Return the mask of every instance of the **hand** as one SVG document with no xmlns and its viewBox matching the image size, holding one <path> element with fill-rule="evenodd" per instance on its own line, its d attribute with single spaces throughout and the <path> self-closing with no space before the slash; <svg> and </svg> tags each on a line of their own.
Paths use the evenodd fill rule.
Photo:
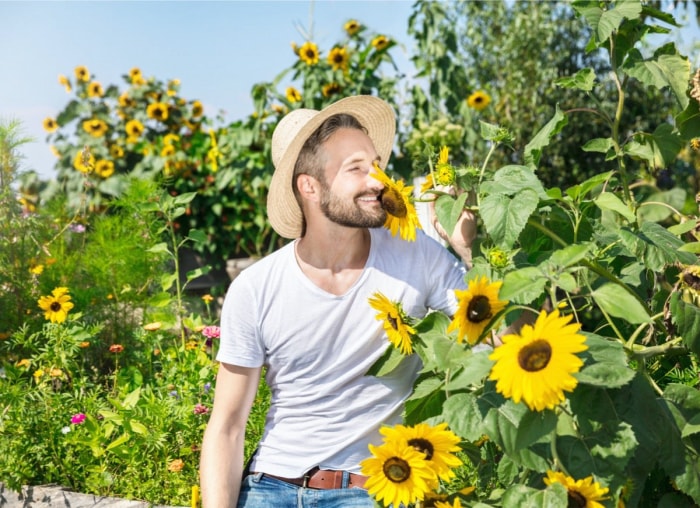
<svg viewBox="0 0 700 508">
<path fill-rule="evenodd" d="M 451 235 L 448 234 L 439 222 L 434 207 L 434 202 L 431 202 L 429 208 L 430 216 L 433 226 L 437 232 L 454 250 L 461 258 L 467 267 L 471 267 L 472 253 L 472 244 L 477 234 L 477 218 L 475 214 L 467 209 L 463 210 L 459 218 Z"/>
</svg>

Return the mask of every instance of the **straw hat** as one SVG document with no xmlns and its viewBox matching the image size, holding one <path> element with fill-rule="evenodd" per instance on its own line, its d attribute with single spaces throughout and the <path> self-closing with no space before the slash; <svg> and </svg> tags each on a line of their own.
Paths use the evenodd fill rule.
<svg viewBox="0 0 700 508">
<path fill-rule="evenodd" d="M 388 160 L 392 151 L 396 126 L 394 112 L 390 105 L 377 97 L 366 95 L 346 97 L 319 111 L 310 109 L 298 109 L 289 113 L 279 122 L 272 136 L 272 160 L 275 168 L 270 185 L 267 202 L 268 217 L 274 230 L 283 237 L 290 239 L 298 238 L 302 233 L 303 215 L 293 191 L 293 170 L 302 147 L 311 134 L 330 116 L 340 113 L 346 113 L 355 117 L 365 128 L 384 165 Z"/>
</svg>

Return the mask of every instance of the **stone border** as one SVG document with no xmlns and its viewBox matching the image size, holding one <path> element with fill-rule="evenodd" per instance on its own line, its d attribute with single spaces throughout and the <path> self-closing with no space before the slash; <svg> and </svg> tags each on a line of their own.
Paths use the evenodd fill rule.
<svg viewBox="0 0 700 508">
<path fill-rule="evenodd" d="M 130 500 L 119 498 L 98 496 L 91 494 L 85 494 L 73 492 L 66 487 L 58 485 L 23 486 L 20 493 L 7 488 L 4 483 L 0 481 L 0 508 L 25 508 L 29 507 L 48 508 L 88 508 L 97 507 L 120 508 L 177 508 L 160 505 L 156 505 L 143 501 Z"/>
</svg>

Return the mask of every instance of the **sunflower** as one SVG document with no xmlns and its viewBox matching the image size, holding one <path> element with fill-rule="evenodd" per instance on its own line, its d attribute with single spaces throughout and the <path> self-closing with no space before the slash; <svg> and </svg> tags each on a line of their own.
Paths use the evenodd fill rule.
<svg viewBox="0 0 700 508">
<path fill-rule="evenodd" d="M 462 508 L 462 506 L 460 498 L 455 498 L 451 504 L 449 501 L 442 502 L 444 501 L 436 501 L 434 506 L 436 507 L 434 508 Z"/>
<path fill-rule="evenodd" d="M 286 98 L 290 103 L 300 102 L 302 100 L 302 96 L 300 92 L 294 87 L 291 87 L 291 86 L 286 88 L 285 92 Z"/>
<path fill-rule="evenodd" d="M 68 289 L 65 287 L 58 287 L 53 290 L 51 296 L 43 296 L 39 298 L 38 303 L 39 307 L 45 312 L 45 319 L 49 320 L 53 323 L 61 323 L 65 321 L 68 313 L 74 306 L 68 293 Z"/>
<path fill-rule="evenodd" d="M 108 127 L 104 121 L 100 119 L 92 119 L 83 121 L 82 125 L 84 130 L 92 136 L 97 138 L 104 136 L 107 131 Z"/>
<path fill-rule="evenodd" d="M 167 133 L 163 138 L 163 143 L 166 145 L 172 145 L 174 146 L 179 143 L 180 139 L 180 136 L 174 133 Z"/>
<path fill-rule="evenodd" d="M 121 108 L 125 108 L 134 107 L 135 105 L 135 100 L 129 96 L 127 92 L 123 92 L 118 98 L 118 103 Z"/>
<path fill-rule="evenodd" d="M 157 120 L 163 122 L 168 119 L 168 108 L 167 104 L 160 102 L 154 102 L 156 103 L 149 104 L 147 108 L 147 114 L 149 118 Z"/>
<path fill-rule="evenodd" d="M 372 174 L 373 177 L 383 183 L 385 187 L 381 196 L 382 206 L 387 213 L 387 217 L 384 226 L 391 231 L 393 237 L 400 231 L 402 239 L 409 241 L 414 241 L 416 236 L 416 229 L 422 229 L 414 206 L 411 200 L 411 193 L 414 186 L 404 186 L 403 181 L 397 182 L 385 174 L 383 170 L 375 163 L 375 170 Z"/>
<path fill-rule="evenodd" d="M 129 72 L 129 78 L 132 84 L 135 85 L 141 85 L 145 84 L 145 80 L 142 75 L 141 69 L 137 67 L 133 67 Z"/>
<path fill-rule="evenodd" d="M 127 141 L 132 142 L 136 142 L 141 135 L 142 135 L 144 131 L 144 126 L 139 120 L 133 119 L 126 123 L 125 127 L 126 133 L 128 137 Z"/>
<path fill-rule="evenodd" d="M 371 41 L 371 45 L 377 50 L 375 51 L 381 51 L 383 50 L 389 45 L 390 41 L 386 36 L 382 35 L 378 35 Z"/>
<path fill-rule="evenodd" d="M 104 91 L 102 85 L 96 81 L 92 81 L 88 86 L 88 96 L 92 98 L 99 98 L 104 95 Z"/>
<path fill-rule="evenodd" d="M 85 82 L 89 81 L 90 75 L 89 71 L 88 71 L 87 67 L 83 66 L 77 66 L 74 70 L 76 78 L 79 81 Z"/>
<path fill-rule="evenodd" d="M 497 391 L 517 403 L 522 399 L 531 410 L 541 411 L 545 408 L 551 409 L 564 400 L 564 390 L 573 391 L 578 381 L 572 374 L 579 371 L 584 362 L 575 353 L 586 350 L 585 336 L 578 333 L 581 325 L 577 323 L 569 324 L 572 316 L 561 316 L 556 308 L 552 313 L 541 312 L 534 325 L 524 325 L 519 334 L 509 334 L 502 337 L 503 344 L 497 347 L 489 357 L 495 363 L 488 378 L 497 382 L 496 387 Z"/>
<path fill-rule="evenodd" d="M 544 483 L 549 486 L 553 483 L 561 483 L 567 490 L 568 506 L 575 508 L 604 508 L 604 505 L 598 502 L 607 499 L 608 488 L 602 488 L 598 482 L 594 482 L 592 475 L 580 480 L 576 480 L 560 472 L 556 472 L 548 470 Z"/>
<path fill-rule="evenodd" d="M 59 75 L 58 80 L 59 84 L 65 87 L 66 93 L 70 93 L 72 90 L 71 84 L 69 79 L 64 75 Z"/>
<path fill-rule="evenodd" d="M 469 96 L 467 100 L 468 106 L 478 111 L 481 111 L 487 107 L 491 101 L 491 99 L 489 95 L 482 91 L 476 91 Z"/>
<path fill-rule="evenodd" d="M 327 59 L 333 70 L 341 70 L 346 71 L 348 67 L 348 63 L 349 59 L 348 55 L 347 48 L 343 47 L 334 47 L 329 53 Z"/>
<path fill-rule="evenodd" d="M 502 301 L 497 298 L 502 282 L 490 282 L 487 277 L 483 276 L 478 280 L 474 279 L 470 281 L 466 290 L 454 290 L 459 303 L 458 309 L 447 329 L 448 334 L 458 328 L 458 342 L 462 343 L 466 335 L 468 344 L 473 345 L 477 343 L 487 327 L 492 322 L 492 318 L 506 307 L 509 301 Z"/>
<path fill-rule="evenodd" d="M 348 21 L 344 24 L 344 29 L 349 36 L 353 36 L 360 31 L 361 27 L 361 24 L 356 20 L 353 19 Z"/>
<path fill-rule="evenodd" d="M 335 95 L 341 92 L 342 88 L 340 84 L 335 82 L 330 83 L 322 86 L 322 92 L 323 96 L 327 98 L 333 95 Z"/>
<path fill-rule="evenodd" d="M 91 173 L 95 165 L 95 158 L 90 152 L 85 156 L 82 151 L 78 151 L 75 156 L 73 161 L 73 165 L 75 169 L 82 173 L 86 174 Z"/>
<path fill-rule="evenodd" d="M 57 130 L 58 126 L 56 120 L 50 117 L 48 117 L 44 119 L 43 124 L 43 128 L 48 132 L 53 132 Z"/>
<path fill-rule="evenodd" d="M 426 176 L 425 180 L 421 186 L 420 193 L 423 194 L 428 191 L 434 188 L 433 176 L 432 173 L 431 173 Z"/>
<path fill-rule="evenodd" d="M 452 185 L 455 181 L 456 173 L 454 168 L 448 163 L 449 154 L 449 150 L 447 146 L 443 146 L 440 151 L 438 161 L 436 165 L 434 178 L 436 183 L 443 186 L 447 186 Z"/>
<path fill-rule="evenodd" d="M 317 45 L 313 42 L 307 41 L 299 48 L 298 52 L 300 60 L 301 60 L 309 66 L 317 64 L 319 60 L 319 53 Z"/>
<path fill-rule="evenodd" d="M 378 311 L 376 318 L 378 320 L 384 320 L 384 328 L 390 341 L 396 348 L 400 349 L 402 354 L 412 354 L 412 337 L 417 332 L 408 323 L 408 318 L 404 312 L 400 303 L 390 301 L 387 297 L 380 293 L 376 293 L 368 300 L 372 308 Z"/>
<path fill-rule="evenodd" d="M 398 424 L 392 427 L 382 427 L 379 432 L 385 437 L 385 442 L 393 442 L 401 440 L 405 440 L 410 446 L 424 454 L 424 459 L 428 462 L 438 478 L 449 481 L 456 476 L 452 469 L 462 465 L 462 461 L 453 453 L 460 451 L 459 443 L 461 439 L 451 431 L 447 429 L 447 423 L 442 423 L 433 427 L 425 423 L 418 423 L 417 425 L 410 427 Z"/>
<path fill-rule="evenodd" d="M 204 111 L 204 109 L 203 104 L 198 100 L 194 100 L 192 104 L 192 117 L 196 118 L 202 116 Z"/>
<path fill-rule="evenodd" d="M 109 149 L 110 154 L 113 158 L 118 159 L 123 157 L 124 155 L 124 150 L 120 145 L 116 144 L 112 144 Z"/>
<path fill-rule="evenodd" d="M 380 446 L 368 445 L 372 456 L 362 461 L 360 465 L 362 473 L 369 477 L 365 484 L 368 493 L 387 506 L 392 505 L 396 507 L 424 499 L 425 494 L 432 490 L 437 481 L 434 471 L 430 467 L 428 461 L 424 460 L 424 454 L 416 450 L 405 442 L 388 442 Z"/>
<path fill-rule="evenodd" d="M 163 148 L 161 149 L 160 156 L 163 157 L 168 157 L 174 155 L 176 151 L 176 148 L 171 144 L 164 144 Z"/>
<path fill-rule="evenodd" d="M 95 173 L 103 178 L 107 178 L 114 173 L 114 165 L 113 161 L 109 160 L 101 160 L 96 163 L 95 168 Z"/>
</svg>

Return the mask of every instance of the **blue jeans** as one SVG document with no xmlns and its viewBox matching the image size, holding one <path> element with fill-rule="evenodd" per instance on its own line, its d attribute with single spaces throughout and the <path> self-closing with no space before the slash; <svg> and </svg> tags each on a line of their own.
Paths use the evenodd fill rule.
<svg viewBox="0 0 700 508">
<path fill-rule="evenodd" d="M 237 508 L 372 508 L 376 506 L 373 499 L 366 490 L 358 488 L 350 488 L 319 490 L 300 487 L 266 476 L 262 473 L 253 473 L 244 478 L 241 487 Z M 346 478 L 344 484 L 348 483 Z"/>
</svg>

